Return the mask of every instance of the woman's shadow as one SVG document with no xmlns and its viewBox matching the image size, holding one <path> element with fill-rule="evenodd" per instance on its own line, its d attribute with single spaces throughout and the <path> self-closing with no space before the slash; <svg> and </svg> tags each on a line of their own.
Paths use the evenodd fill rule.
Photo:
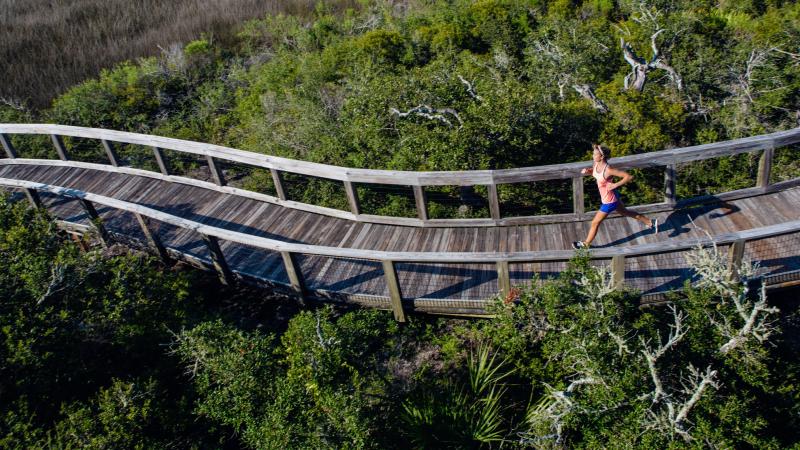
<svg viewBox="0 0 800 450">
<path fill-rule="evenodd" d="M 709 219 L 714 219 L 727 216 L 740 211 L 740 207 L 713 196 L 702 204 L 678 209 L 671 212 L 666 218 L 659 222 L 659 233 L 668 232 L 667 236 L 673 238 L 692 231 L 693 221 L 697 218 L 702 216 L 708 214 Z M 626 243 L 639 237 L 652 233 L 653 231 L 648 228 L 638 232 L 597 247 L 611 247 Z"/>
</svg>

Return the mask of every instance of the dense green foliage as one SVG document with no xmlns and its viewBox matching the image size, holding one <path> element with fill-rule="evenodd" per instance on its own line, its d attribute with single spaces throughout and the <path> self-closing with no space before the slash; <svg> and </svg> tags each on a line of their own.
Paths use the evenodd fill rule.
<svg viewBox="0 0 800 450">
<path fill-rule="evenodd" d="M 796 305 L 789 304 L 771 335 L 746 333 L 728 349 L 730 331 L 746 327 L 740 312 L 758 305 L 758 295 L 723 277 L 664 308 L 639 309 L 635 292 L 606 292 L 607 277 L 579 257 L 558 279 L 497 302 L 494 320 L 466 321 L 413 317 L 402 327 L 387 312 L 322 308 L 299 311 L 238 290 L 224 290 L 187 269 L 165 267 L 147 256 L 110 249 L 82 252 L 60 234 L 45 213 L 26 208 L 0 199 L 0 431 L 1 447 L 176 448 L 261 448 L 700 447 L 782 448 L 800 445 L 799 329 Z M 334 15 L 321 4 L 311 21 L 287 15 L 244 23 L 233 43 L 201 39 L 165 56 L 121 64 L 57 97 L 51 108 L 38 113 L 0 106 L 0 122 L 49 122 L 135 131 L 216 143 L 259 152 L 353 167 L 418 170 L 454 170 L 516 167 L 584 159 L 591 141 L 602 141 L 620 156 L 792 128 L 800 104 L 797 45 L 800 40 L 800 5 L 773 0 L 755 2 L 467 0 L 411 1 L 400 4 L 364 1 L 361 10 Z M 752 184 L 754 159 L 746 155 L 679 167 L 679 194 L 686 196 Z M 660 28 L 656 46 L 682 79 L 682 89 L 660 69 L 651 72 L 641 93 L 622 88 L 629 69 L 618 44 L 623 37 L 640 57 L 651 57 L 650 37 Z M 564 186 L 501 186 L 503 207 L 529 212 L 560 210 Z M 485 192 L 443 187 L 430 193 L 430 216 L 485 215 Z M 288 177 L 289 197 L 345 209 L 341 187 L 323 180 Z M 358 186 L 366 212 L 413 215 L 413 195 Z M 659 198 L 663 174 L 643 171 L 624 194 L 634 203 Z M 271 190 L 269 174 L 230 165 L 232 183 L 263 191 Z M 55 156 L 47 137 L 12 136 L 21 157 Z M 102 161 L 101 147 L 74 138 L 66 143 L 74 159 Z M 776 177 L 797 176 L 797 149 L 778 149 Z M 130 146 L 117 151 L 134 166 L 155 167 L 148 152 Z M 440 119 L 400 114 L 422 105 L 439 110 Z M 572 87 L 587 85 L 603 104 L 604 112 Z M 172 159 L 175 170 L 193 170 L 195 161 Z M 763 310 L 756 325 L 769 327 L 776 314 Z M 456 212 L 468 196 L 469 210 Z"/>
<path fill-rule="evenodd" d="M 322 308 L 299 310 L 263 301 L 263 294 L 220 290 L 190 271 L 165 268 L 147 256 L 112 249 L 83 252 L 58 232 L 46 213 L 0 199 L 0 277 L 0 442 L 3 447 L 162 448 L 474 448 L 643 447 L 729 447 L 784 448 L 800 443 L 798 338 L 800 319 L 796 302 L 781 304 L 781 329 L 774 326 L 775 311 L 759 311 L 755 323 L 759 335 L 745 333 L 730 350 L 722 350 L 745 324 L 739 310 L 750 312 L 759 298 L 717 271 L 712 252 L 697 260 L 708 287 L 693 289 L 670 307 L 640 309 L 634 293 L 608 290 L 608 274 L 589 267 L 587 260 L 578 257 L 558 279 L 495 302 L 495 319 L 468 321 L 413 316 L 402 327 L 385 311 Z"/>
<path fill-rule="evenodd" d="M 253 151 L 351 167 L 415 170 L 453 170 L 520 167 L 585 159 L 591 142 L 605 142 L 617 156 L 748 136 L 793 127 L 800 105 L 797 46 L 800 41 L 800 6 L 795 2 L 688 2 L 492 0 L 411 1 L 396 5 L 367 1 L 359 11 L 332 14 L 322 3 L 311 19 L 288 16 L 269 17 L 243 24 L 234 42 L 194 41 L 180 51 L 115 67 L 63 94 L 49 109 L 26 119 L 136 131 L 222 144 Z M 682 197 L 753 185 L 756 165 L 754 158 L 742 156 L 679 167 L 678 195 Z M 533 190 L 529 185 L 502 185 L 499 192 L 504 214 L 513 215 L 563 211 L 565 183 L 542 183 Z M 485 191 L 445 187 L 429 189 L 431 217 L 488 216 Z M 631 70 L 618 43 L 624 39 L 638 56 L 649 60 L 653 55 L 650 39 L 660 29 L 654 40 L 663 62 L 676 70 L 681 86 L 663 69 L 650 69 L 642 92 L 623 88 L 623 79 Z M 343 190 L 337 184 L 306 177 L 288 181 L 289 198 L 347 209 Z M 413 198 L 407 188 L 389 192 L 360 184 L 364 212 L 413 216 Z M 658 170 L 644 170 L 622 192 L 630 204 L 660 200 L 664 175 Z M 103 160 L 100 146 L 74 141 L 67 144 L 78 159 Z M 244 186 L 269 192 L 272 188 L 269 177 L 244 171 Z M 154 167 L 146 150 L 121 149 L 133 165 Z M 25 113 L 8 108 L 0 111 L 0 121 L 26 121 Z M 419 105 L 438 110 L 439 119 L 413 114 L 401 116 Z M 31 155 L 53 152 L 45 139 L 40 146 L 18 144 Z M 602 111 L 575 89 L 586 85 L 603 105 Z M 193 162 L 176 160 L 179 171 Z"/>
</svg>

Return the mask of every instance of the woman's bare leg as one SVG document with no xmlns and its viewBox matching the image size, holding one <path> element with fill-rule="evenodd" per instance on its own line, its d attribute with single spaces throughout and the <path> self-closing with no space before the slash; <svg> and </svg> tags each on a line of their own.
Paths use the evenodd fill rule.
<svg viewBox="0 0 800 450">
<path fill-rule="evenodd" d="M 590 229 L 586 239 L 584 242 L 586 245 L 590 245 L 595 238 L 600 224 L 608 215 L 606 212 L 598 211 L 594 217 L 592 221 Z"/>
<path fill-rule="evenodd" d="M 652 220 L 645 216 L 641 214 L 634 211 L 629 210 L 624 207 L 621 203 L 616 210 L 619 214 L 628 217 L 633 218 L 643 223 L 649 227 L 652 226 Z"/>
</svg>

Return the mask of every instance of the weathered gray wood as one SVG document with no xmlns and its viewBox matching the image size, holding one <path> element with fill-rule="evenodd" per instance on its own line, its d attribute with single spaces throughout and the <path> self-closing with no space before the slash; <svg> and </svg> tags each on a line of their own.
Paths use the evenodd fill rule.
<svg viewBox="0 0 800 450">
<path fill-rule="evenodd" d="M 611 262 L 611 266 L 612 282 L 614 289 L 620 289 L 623 287 L 625 279 L 625 256 L 622 255 L 612 256 Z"/>
<path fill-rule="evenodd" d="M 415 203 L 417 211 L 418 218 L 423 221 L 427 221 L 428 219 L 427 200 L 424 188 L 423 186 L 413 186 L 413 190 L 415 198 Z"/>
<path fill-rule="evenodd" d="M 46 124 L 0 124 L 0 133 L 15 134 L 49 134 L 100 139 L 150 146 L 203 155 L 211 155 L 217 158 L 273 169 L 343 181 L 408 185 L 468 185 L 523 182 L 572 177 L 585 163 L 581 162 L 539 167 L 488 171 L 440 172 L 411 172 L 344 168 L 262 155 L 214 145 L 155 136 L 107 130 Z M 653 167 L 755 151 L 778 146 L 788 145 L 800 141 L 800 127 L 790 130 L 759 136 L 677 149 L 673 149 L 612 159 L 611 163 L 618 168 Z"/>
<path fill-rule="evenodd" d="M 65 146 L 62 139 L 59 135 L 54 134 L 50 136 L 59 157 L 61 160 L 66 161 L 69 159 Z"/>
<path fill-rule="evenodd" d="M 728 271 L 732 280 L 739 280 L 739 275 L 738 270 L 742 263 L 745 247 L 745 239 L 740 239 L 733 242 L 729 247 L 728 260 Z"/>
<path fill-rule="evenodd" d="M 24 191 L 27 199 L 33 208 L 45 207 L 37 191 L 33 189 L 25 189 Z"/>
<path fill-rule="evenodd" d="M 487 186 L 488 190 L 488 195 L 490 214 L 490 218 L 497 220 L 501 219 L 500 205 L 499 200 L 497 188 L 496 184 L 491 184 Z"/>
<path fill-rule="evenodd" d="M 271 174 L 275 187 L 278 198 L 283 201 L 287 200 L 287 198 L 284 187 L 283 179 L 281 174 L 278 170 L 270 169 Z"/>
<path fill-rule="evenodd" d="M 498 289 L 502 294 L 505 299 L 510 295 L 511 291 L 510 274 L 510 270 L 508 261 L 496 261 L 497 271 L 498 285 Z"/>
<path fill-rule="evenodd" d="M 585 214 L 584 190 L 583 177 L 572 177 L 572 187 L 573 209 L 574 214 Z"/>
<path fill-rule="evenodd" d="M 116 153 L 113 147 L 113 143 L 107 140 L 103 139 L 101 142 L 104 148 L 110 163 L 114 168 L 119 166 L 118 158 Z"/>
<path fill-rule="evenodd" d="M 665 167 L 664 176 L 665 189 L 664 190 L 664 202 L 670 205 L 675 205 L 677 201 L 676 194 L 676 186 L 675 182 L 676 178 L 676 167 L 673 163 Z"/>
<path fill-rule="evenodd" d="M 13 159 L 17 158 L 17 154 L 12 144 L 8 135 L 0 133 L 0 142 L 2 145 L 8 158 Z"/>
<path fill-rule="evenodd" d="M 306 296 L 306 288 L 302 277 L 302 273 L 293 253 L 289 252 L 281 252 L 281 254 L 284 265 L 292 290 L 302 299 Z"/>
<path fill-rule="evenodd" d="M 382 263 L 385 279 L 389 291 L 392 309 L 395 319 L 399 322 L 405 322 L 406 319 L 402 303 L 402 295 L 394 263 L 390 260 L 384 260 Z"/>
<path fill-rule="evenodd" d="M 170 259 L 167 251 L 158 235 L 152 232 L 149 218 L 138 213 L 134 213 L 134 214 L 147 241 L 148 246 L 152 252 L 159 256 L 162 261 L 169 264 Z"/>
<path fill-rule="evenodd" d="M 154 145 L 152 148 L 157 163 L 160 170 L 163 175 L 169 175 L 169 168 L 168 163 L 163 153 L 162 149 Z"/>
<path fill-rule="evenodd" d="M 450 172 L 414 172 L 360 169 L 353 169 L 292 160 L 242 151 L 225 147 L 161 137 L 107 130 L 44 124 L 0 124 L 0 133 L 23 133 L 60 135 L 90 138 L 149 146 L 202 155 L 282 171 L 343 181 L 417 186 L 432 185 L 466 185 L 523 182 L 564 178 L 571 178 L 585 163 L 581 162 L 529 168 L 494 170 Z M 654 167 L 761 150 L 800 142 L 800 128 L 736 140 L 630 156 L 612 159 L 611 163 L 620 168 Z M 518 218 L 488 220 L 474 219 L 449 219 L 448 226 L 480 226 L 509 225 L 518 223 Z M 435 224 L 425 218 L 405 224 L 419 226 L 441 226 L 440 221 Z M 381 218 L 378 223 L 391 223 L 398 224 L 406 218 Z M 374 221 L 377 216 L 359 215 L 357 220 Z M 576 218 L 556 218 L 556 221 L 570 221 Z M 296 203 L 291 206 L 302 208 L 301 203 Z M 535 218 L 529 223 L 535 223 L 541 219 Z"/>
<path fill-rule="evenodd" d="M 234 280 L 233 276 L 222 252 L 218 242 L 218 237 L 201 233 L 202 238 L 209 250 L 212 262 L 213 265 L 218 275 L 220 282 L 224 285 L 232 285 Z"/>
<path fill-rule="evenodd" d="M 361 209 L 358 194 L 356 189 L 352 182 L 344 181 L 344 186 L 351 212 L 355 215 L 361 214 Z"/>
<path fill-rule="evenodd" d="M 757 181 L 757 187 L 765 188 L 769 186 L 771 174 L 773 157 L 774 153 L 774 148 L 767 148 L 763 152 L 759 161 Z"/>
<path fill-rule="evenodd" d="M 209 167 L 210 172 L 215 183 L 219 186 L 225 186 L 226 182 L 223 172 L 219 168 L 215 161 L 214 157 L 210 155 L 206 155 L 206 159 Z"/>
<path fill-rule="evenodd" d="M 161 222 L 246 245 L 269 250 L 366 260 L 390 260 L 396 262 L 478 263 L 488 263 L 499 260 L 514 262 L 563 261 L 569 260 L 575 253 L 571 250 L 558 250 L 515 252 L 442 252 L 438 253 L 381 251 L 321 246 L 281 241 L 206 225 L 137 204 L 99 195 L 82 192 L 78 190 L 29 181 L 0 178 L 0 185 L 18 188 L 30 188 L 72 198 L 78 197 L 114 208 L 139 213 Z M 779 224 L 735 232 L 718 234 L 712 238 L 672 239 L 651 243 L 626 246 L 592 249 L 593 258 L 611 258 L 615 256 L 637 256 L 686 250 L 699 246 L 708 246 L 715 242 L 721 246 L 737 240 L 751 240 L 792 233 L 800 231 L 800 219 Z"/>
<path fill-rule="evenodd" d="M 89 217 L 94 229 L 97 231 L 98 237 L 103 246 L 108 246 L 110 242 L 110 237 L 101 219 L 92 202 L 84 198 L 79 198 L 79 201 Z"/>
</svg>

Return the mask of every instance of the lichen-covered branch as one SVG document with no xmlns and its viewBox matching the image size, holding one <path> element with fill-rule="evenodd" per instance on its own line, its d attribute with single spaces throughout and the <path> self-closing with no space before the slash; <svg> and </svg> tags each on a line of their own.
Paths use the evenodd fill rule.
<svg viewBox="0 0 800 450">
<path fill-rule="evenodd" d="M 433 108 L 427 105 L 419 105 L 405 112 L 402 112 L 395 108 L 391 108 L 390 112 L 399 117 L 404 118 L 413 115 L 419 116 L 427 119 L 439 121 L 453 128 L 452 122 L 444 115 L 448 114 L 455 118 L 459 124 L 459 129 L 464 125 L 457 111 L 451 108 Z"/>
</svg>

